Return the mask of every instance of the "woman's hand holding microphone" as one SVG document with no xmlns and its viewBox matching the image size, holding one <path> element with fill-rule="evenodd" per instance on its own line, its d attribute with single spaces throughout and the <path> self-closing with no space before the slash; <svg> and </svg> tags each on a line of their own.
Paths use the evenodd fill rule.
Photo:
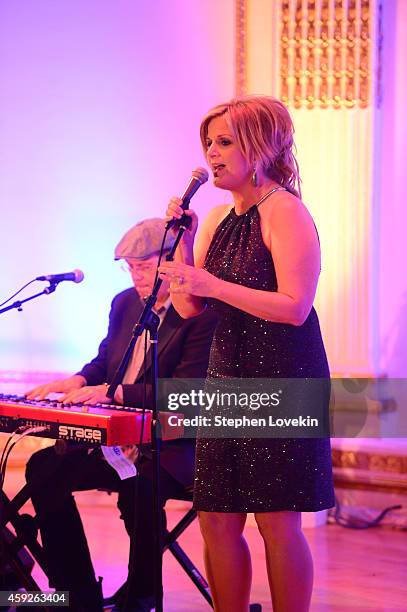
<svg viewBox="0 0 407 612">
<path fill-rule="evenodd" d="M 189 209 L 185 210 L 182 207 L 183 200 L 178 197 L 172 197 L 166 211 L 166 221 L 174 220 L 179 220 L 184 214 L 191 218 L 191 225 L 184 233 L 177 250 L 180 249 L 180 258 L 175 261 L 164 261 L 160 264 L 159 271 L 159 275 L 162 280 L 166 280 L 170 282 L 170 289 L 171 293 L 195 295 L 201 297 L 212 297 L 218 279 L 202 268 L 197 268 L 192 264 L 193 260 L 193 245 L 198 225 L 198 218 L 195 212 Z M 171 231 L 177 231 L 173 228 Z"/>
</svg>

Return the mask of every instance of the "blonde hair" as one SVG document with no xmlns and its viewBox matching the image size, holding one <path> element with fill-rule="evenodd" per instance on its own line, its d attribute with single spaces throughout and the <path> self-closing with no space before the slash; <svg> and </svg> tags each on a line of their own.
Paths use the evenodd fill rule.
<svg viewBox="0 0 407 612">
<path fill-rule="evenodd" d="M 207 113 L 201 122 L 200 131 L 201 142 L 205 152 L 207 148 L 208 125 L 214 118 L 224 115 L 234 137 L 248 163 L 254 166 L 260 166 L 265 176 L 275 181 L 295 195 L 301 197 L 299 166 L 293 151 L 295 147 L 293 138 L 294 128 L 289 112 L 279 100 L 268 96 L 258 95 L 252 95 L 232 99 L 228 102 L 216 106 Z"/>
</svg>

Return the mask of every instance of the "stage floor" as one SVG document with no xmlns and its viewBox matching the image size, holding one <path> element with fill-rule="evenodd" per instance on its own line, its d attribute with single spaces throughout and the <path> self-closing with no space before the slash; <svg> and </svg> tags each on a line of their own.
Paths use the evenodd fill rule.
<svg viewBox="0 0 407 612">
<path fill-rule="evenodd" d="M 407 561 L 407 533 L 387 527 L 358 531 L 342 528 L 334 524 L 305 530 L 314 557 L 315 567 L 315 584 L 311 612 L 404 612 L 407 608 L 407 588 L 405 580 Z M 100 492 L 84 492 L 76 495 L 88 536 L 97 575 L 103 576 L 104 594 L 110 595 L 124 580 L 127 562 L 128 540 L 116 506 L 116 496 Z M 203 612 L 211 609 L 169 552 L 164 557 L 165 612 Z M 272 611 L 267 581 L 262 541 L 255 527 L 247 526 L 245 533 L 252 554 L 253 570 L 252 602 L 261 603 L 265 612 Z M 181 546 L 203 572 L 201 538 L 196 520 L 187 530 L 180 540 Z M 22 469 L 12 469 L 8 471 L 5 490 L 10 496 L 17 490 L 23 481 Z M 175 524 L 185 511 L 185 506 L 173 501 L 168 510 L 169 527 Z M 46 587 L 47 583 L 41 571 L 34 567 L 34 576 L 42 587 Z"/>
</svg>

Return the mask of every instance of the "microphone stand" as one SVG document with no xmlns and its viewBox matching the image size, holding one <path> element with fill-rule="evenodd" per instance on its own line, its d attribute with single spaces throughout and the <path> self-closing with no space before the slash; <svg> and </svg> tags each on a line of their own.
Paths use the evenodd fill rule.
<svg viewBox="0 0 407 612">
<path fill-rule="evenodd" d="M 51 282 L 48 287 L 46 287 L 43 291 L 33 295 L 23 300 L 18 300 L 8 306 L 4 308 L 0 309 L 0 314 L 1 314 L 12 309 L 17 309 L 20 313 L 22 310 L 22 306 L 24 303 L 36 298 L 42 295 L 48 295 L 54 292 L 58 284 L 55 282 Z"/>
<path fill-rule="evenodd" d="M 159 318 L 152 310 L 156 302 L 158 292 L 162 284 L 162 279 L 157 278 L 152 291 L 146 302 L 142 313 L 132 332 L 132 337 L 106 394 L 109 398 L 113 399 L 117 388 L 121 384 L 130 361 L 137 338 L 142 334 L 144 330 L 148 330 L 150 336 L 152 363 L 151 373 L 152 403 L 151 437 L 153 474 L 152 482 L 153 494 L 154 553 L 154 575 L 155 597 L 155 612 L 163 612 L 162 561 L 162 529 L 160 513 L 160 445 L 161 431 L 159 419 L 158 400 L 158 367 L 157 350 Z M 165 259 L 172 262 L 177 247 L 185 230 L 189 227 L 191 220 L 186 214 L 179 221 L 178 233 L 174 245 Z"/>
</svg>

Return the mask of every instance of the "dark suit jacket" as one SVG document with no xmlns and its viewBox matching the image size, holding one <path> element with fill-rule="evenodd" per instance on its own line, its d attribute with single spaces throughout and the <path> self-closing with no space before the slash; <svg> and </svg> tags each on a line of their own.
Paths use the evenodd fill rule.
<svg viewBox="0 0 407 612">
<path fill-rule="evenodd" d="M 182 319 L 171 305 L 159 329 L 158 354 L 158 371 L 160 379 L 172 379 L 205 378 L 208 364 L 210 346 L 217 319 L 213 313 L 207 311 L 196 317 L 188 319 Z M 134 287 L 120 293 L 113 299 L 110 312 L 108 334 L 99 347 L 98 355 L 79 372 L 91 386 L 111 382 L 131 337 L 131 333 L 142 311 L 143 305 Z M 161 465 L 178 480 L 184 484 L 192 484 L 194 449 L 193 443 L 188 440 L 162 443 Z M 123 385 L 124 405 L 141 407 L 143 402 L 143 389 L 142 376 L 140 374 L 133 385 Z M 151 408 L 152 395 L 151 385 L 147 383 L 147 398 L 146 407 Z M 146 366 L 146 379 L 148 382 L 151 368 L 151 356 L 147 353 Z M 165 411 L 165 406 L 160 405 L 160 409 Z"/>
</svg>

